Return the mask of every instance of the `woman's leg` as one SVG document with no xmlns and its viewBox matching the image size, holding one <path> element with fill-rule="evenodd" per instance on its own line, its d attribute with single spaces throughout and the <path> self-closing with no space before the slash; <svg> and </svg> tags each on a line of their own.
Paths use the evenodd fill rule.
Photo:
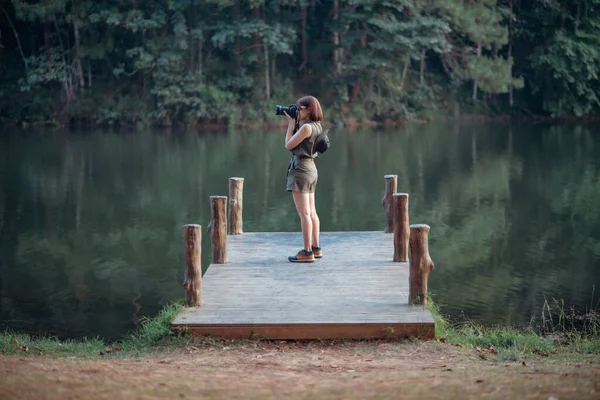
<svg viewBox="0 0 600 400">
<path fill-rule="evenodd" d="M 319 247 L 320 225 L 320 221 L 316 211 L 315 202 L 315 193 L 310 193 L 309 195 L 310 217 L 311 215 L 312 229 L 311 236 L 312 242 L 312 246 Z"/>
<path fill-rule="evenodd" d="M 313 230 L 313 225 L 311 216 L 310 199 L 309 197 L 310 193 L 304 192 L 292 191 L 294 202 L 299 216 L 301 220 L 301 225 L 303 237 L 304 245 L 304 249 L 310 252 L 312 251 L 311 244 L 311 237 Z"/>
</svg>

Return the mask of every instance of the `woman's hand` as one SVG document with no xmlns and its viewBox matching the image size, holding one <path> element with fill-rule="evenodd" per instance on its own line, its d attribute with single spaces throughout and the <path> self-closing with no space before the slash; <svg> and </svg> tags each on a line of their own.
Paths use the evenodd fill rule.
<svg viewBox="0 0 600 400">
<path fill-rule="evenodd" d="M 288 125 L 289 124 L 295 123 L 295 119 L 288 115 L 286 111 L 283 111 L 284 114 L 288 121 Z"/>
</svg>

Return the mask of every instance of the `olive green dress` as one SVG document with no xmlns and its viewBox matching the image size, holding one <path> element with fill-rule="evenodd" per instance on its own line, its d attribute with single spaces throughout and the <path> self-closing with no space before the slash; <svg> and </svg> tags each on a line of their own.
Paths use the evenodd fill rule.
<svg viewBox="0 0 600 400">
<path fill-rule="evenodd" d="M 291 150 L 292 156 L 288 169 L 286 191 L 293 191 L 314 193 L 318 178 L 318 172 L 314 160 L 316 153 L 314 153 L 314 145 L 316 137 L 323 131 L 320 122 L 306 122 L 312 124 L 312 134 Z"/>
</svg>

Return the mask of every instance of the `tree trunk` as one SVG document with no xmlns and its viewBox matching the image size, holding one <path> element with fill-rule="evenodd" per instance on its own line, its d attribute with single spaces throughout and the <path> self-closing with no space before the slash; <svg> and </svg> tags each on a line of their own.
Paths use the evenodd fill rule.
<svg viewBox="0 0 600 400">
<path fill-rule="evenodd" d="M 4 213 L 5 215 L 5 206 L 1 197 L 0 199 L 0 234 L 2 234 L 2 229 L 4 225 L 5 218 Z M 0 188 L 0 193 L 4 194 L 4 189 L 1 185 Z"/>
<path fill-rule="evenodd" d="M 513 0 L 510 0 L 509 27 L 509 36 L 508 41 L 509 39 L 508 50 L 508 58 L 510 59 L 512 55 L 513 23 Z M 511 65 L 511 82 L 509 88 L 509 106 L 512 108 L 514 104 L 512 78 L 513 80 L 512 69 Z"/>
<path fill-rule="evenodd" d="M 301 51 L 302 61 L 300 69 L 306 68 L 307 60 L 308 56 L 307 45 L 307 36 L 306 32 L 307 22 L 307 7 L 304 3 L 301 8 Z"/>
<path fill-rule="evenodd" d="M 359 79 L 355 81 L 352 87 L 351 91 L 351 95 L 350 99 L 353 103 L 357 101 L 360 93 L 361 85 L 361 80 L 359 77 Z M 360 45 L 363 49 L 367 47 L 366 37 L 367 36 L 363 34 L 360 40 Z"/>
<path fill-rule="evenodd" d="M 51 37 L 51 22 L 45 19 L 44 24 L 44 36 L 45 50 L 47 51 L 51 50 L 52 46 Z"/>
<path fill-rule="evenodd" d="M 57 37 L 59 38 L 59 42 L 61 46 L 62 54 L 62 58 L 64 73 L 64 77 L 63 88 L 65 95 L 65 100 L 66 104 L 62 114 L 63 117 L 69 114 L 70 105 L 73 97 L 72 79 L 72 75 L 70 72 L 69 63 L 68 63 L 65 55 L 66 53 L 66 49 L 63 43 L 59 27 L 56 17 L 54 15 L 54 23 Z"/>
<path fill-rule="evenodd" d="M 335 27 L 334 29 L 337 29 L 333 32 L 334 62 L 334 69 L 336 76 L 340 76 L 342 71 L 340 44 L 340 36 L 338 31 L 339 27 L 338 25 L 339 19 L 339 0 L 334 0 L 333 5 L 333 19 Z"/>
<path fill-rule="evenodd" d="M 229 222 L 230 224 L 229 231 L 231 235 L 243 234 L 243 221 L 242 217 L 243 205 L 243 188 L 244 178 L 236 177 L 229 178 L 229 197 L 230 201 L 229 214 Z"/>
<path fill-rule="evenodd" d="M 424 79 L 425 61 L 425 50 L 423 50 L 421 54 L 420 63 L 420 85 L 422 86 L 424 83 Z"/>
<path fill-rule="evenodd" d="M 408 205 L 409 195 L 406 193 L 395 193 L 393 197 L 394 231 L 394 255 L 393 262 L 404 262 L 408 261 L 410 229 L 409 224 L 409 218 Z"/>
<path fill-rule="evenodd" d="M 196 69 L 195 64 L 196 53 L 197 54 L 195 50 L 195 41 L 194 41 L 192 36 L 188 34 L 189 38 L 189 52 L 190 50 L 189 57 L 189 65 L 188 67 L 190 72 L 191 70 L 192 74 Z"/>
<path fill-rule="evenodd" d="M 265 82 L 266 100 L 270 100 L 270 84 L 269 63 L 269 53 L 267 44 L 263 41 L 264 57 L 264 66 Z"/>
<path fill-rule="evenodd" d="M 210 196 L 211 210 L 211 221 L 208 228 L 211 235 L 212 243 L 212 263 L 217 264 L 223 264 L 227 263 L 227 218 L 226 214 L 227 204 L 227 196 Z"/>
<path fill-rule="evenodd" d="M 80 90 L 83 91 L 85 84 L 82 64 L 81 59 L 81 52 L 80 29 L 80 22 L 77 17 L 73 19 L 73 26 L 75 41 L 75 63 L 78 77 L 79 85 Z"/>
<path fill-rule="evenodd" d="M 259 54 L 260 54 L 261 42 L 261 38 L 259 34 L 255 32 L 254 37 L 255 47 L 255 51 Z M 254 8 L 254 21 L 259 21 L 261 20 L 260 15 L 260 5 L 259 5 Z M 259 60 L 260 63 L 260 56 L 256 56 Z"/>
<path fill-rule="evenodd" d="M 361 82 L 360 80 L 356 80 L 352 86 L 350 99 L 353 103 L 357 101 L 359 93 L 360 93 Z"/>
<path fill-rule="evenodd" d="M 241 40 L 240 36 L 236 34 L 235 43 L 235 69 L 237 74 L 240 69 L 241 65 L 240 61 L 241 45 L 240 46 Z M 240 0 L 235 0 L 233 6 L 234 21 L 238 27 L 240 23 L 240 8 L 239 4 Z"/>
<path fill-rule="evenodd" d="M 2 11 L 6 18 L 12 30 L 15 37 L 22 60 L 23 60 L 26 72 L 26 75 L 28 75 L 28 65 L 27 60 L 24 54 L 18 33 L 13 23 L 8 14 L 3 7 L 0 6 L 0 10 Z"/>
<path fill-rule="evenodd" d="M 195 224 L 183 225 L 183 232 L 185 256 L 186 267 L 184 277 L 185 301 L 185 305 L 190 307 L 203 305 L 202 292 L 202 279 L 201 256 L 201 249 L 202 227 Z"/>
<path fill-rule="evenodd" d="M 434 265 L 429 254 L 428 245 L 428 236 L 430 229 L 429 225 L 419 224 L 410 226 L 410 260 L 409 283 L 409 304 L 427 305 L 428 279 L 430 272 L 434 269 Z"/>
<path fill-rule="evenodd" d="M 276 75 L 276 62 L 274 57 L 271 61 L 271 75 L 270 75 L 273 79 Z"/>
<path fill-rule="evenodd" d="M 473 100 L 474 102 L 477 101 L 477 95 L 478 87 L 477 80 L 478 79 L 474 78 L 473 89 Z M 477 56 L 478 58 L 481 56 L 482 48 L 481 42 L 478 42 L 477 52 Z"/>
<path fill-rule="evenodd" d="M 394 230 L 393 201 L 393 195 L 397 190 L 397 175 L 384 175 L 385 183 L 385 193 L 382 199 L 382 204 L 385 211 L 385 224 L 384 233 L 392 233 Z"/>
<path fill-rule="evenodd" d="M 399 87 L 399 92 L 401 93 L 403 89 L 404 84 L 408 69 L 410 65 L 410 58 L 409 56 L 405 63 L 403 70 Z"/>
<path fill-rule="evenodd" d="M 512 81 L 513 77 L 512 72 L 512 65 L 511 67 L 511 80 L 509 88 L 509 107 L 511 107 L 512 108 L 514 104 L 513 85 Z M 510 42 L 508 48 L 508 54 L 509 60 L 512 55 L 512 42 Z"/>
<path fill-rule="evenodd" d="M 204 83 L 203 70 L 203 43 L 203 39 L 198 40 L 198 61 L 197 76 L 200 83 Z"/>
</svg>

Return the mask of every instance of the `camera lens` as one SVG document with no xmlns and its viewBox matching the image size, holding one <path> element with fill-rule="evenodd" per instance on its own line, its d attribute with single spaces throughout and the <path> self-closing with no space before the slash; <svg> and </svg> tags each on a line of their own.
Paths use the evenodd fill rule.
<svg viewBox="0 0 600 400">
<path fill-rule="evenodd" d="M 292 104 L 287 106 L 276 105 L 276 115 L 284 115 L 284 112 L 288 114 L 291 118 L 296 118 L 297 108 L 296 104 Z"/>
</svg>

